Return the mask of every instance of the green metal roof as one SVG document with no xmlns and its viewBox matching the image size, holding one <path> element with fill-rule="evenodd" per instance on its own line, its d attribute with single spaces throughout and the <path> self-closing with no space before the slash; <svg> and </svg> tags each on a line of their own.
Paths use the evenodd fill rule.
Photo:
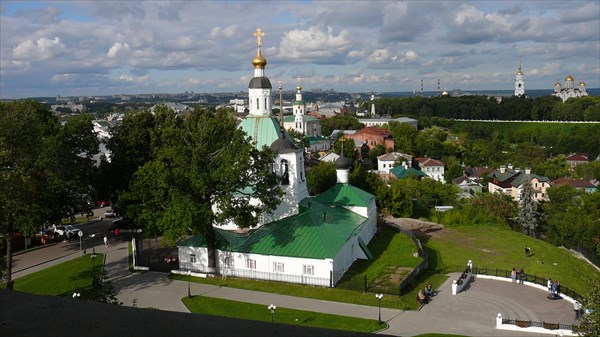
<svg viewBox="0 0 600 337">
<path fill-rule="evenodd" d="M 256 148 L 260 149 L 264 146 L 269 147 L 273 142 L 281 137 L 281 132 L 279 122 L 275 117 L 269 116 L 255 116 L 249 115 L 239 124 L 238 128 L 246 132 L 247 135 L 251 137 L 254 142 L 256 142 Z"/>
<path fill-rule="evenodd" d="M 303 100 L 297 101 L 299 100 L 297 100 L 293 102 L 293 105 L 303 105 L 305 104 Z"/>
<path fill-rule="evenodd" d="M 324 137 L 320 136 L 310 136 L 305 138 L 308 140 L 309 144 L 312 144 L 325 141 L 328 141 L 328 139 Z"/>
<path fill-rule="evenodd" d="M 424 177 L 427 175 L 426 174 L 414 168 L 410 167 L 406 169 L 402 166 L 396 166 L 390 170 L 390 173 L 400 179 L 409 177 L 410 175 L 414 175 L 418 177 Z"/>
<path fill-rule="evenodd" d="M 511 182 L 512 186 L 517 187 L 521 185 L 526 181 L 531 181 L 532 179 L 536 179 L 541 182 L 548 182 L 551 180 L 548 178 L 543 176 L 539 176 L 535 174 L 525 174 L 523 173 L 518 176 Z"/>
<path fill-rule="evenodd" d="M 269 255 L 321 259 L 334 258 L 347 241 L 357 234 L 368 219 L 341 207 L 331 207 L 305 197 L 301 202 L 300 213 L 262 226 L 254 232 L 244 235 L 216 228 L 217 248 L 221 250 L 226 250 L 230 249 L 236 252 Z M 202 235 L 196 235 L 182 242 L 177 246 L 206 247 L 206 243 Z"/>
<path fill-rule="evenodd" d="M 314 117 L 315 116 L 307 115 L 303 115 L 303 121 L 306 122 L 313 122 L 318 121 L 320 120 Z M 284 116 L 284 122 L 294 122 L 295 120 L 295 115 L 286 115 L 288 116 Z"/>
<path fill-rule="evenodd" d="M 338 183 L 315 198 L 316 201 L 326 204 L 333 204 L 343 206 L 359 206 L 366 207 L 370 206 L 375 197 L 371 194 L 349 184 Z"/>
</svg>

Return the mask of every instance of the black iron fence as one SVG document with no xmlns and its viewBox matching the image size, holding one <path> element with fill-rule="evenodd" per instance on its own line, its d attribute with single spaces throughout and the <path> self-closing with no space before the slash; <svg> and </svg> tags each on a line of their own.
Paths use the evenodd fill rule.
<svg viewBox="0 0 600 337">
<path fill-rule="evenodd" d="M 570 249 L 580 254 L 597 267 L 600 268 L 600 255 L 598 255 L 596 251 L 586 248 L 580 243 L 578 242 L 564 241 L 563 246 L 568 249 Z"/>
<path fill-rule="evenodd" d="M 511 278 L 511 274 L 512 270 L 507 270 L 495 268 L 481 267 L 474 266 L 473 269 L 474 274 L 494 276 L 498 277 Z M 547 286 L 548 278 L 543 277 L 535 275 L 528 274 L 524 274 L 524 281 L 526 281 L 541 285 L 545 287 Z M 582 301 L 582 296 L 566 286 L 560 285 L 560 293 L 568 296 L 576 300 Z"/>
<path fill-rule="evenodd" d="M 502 324 L 516 325 L 522 328 L 533 327 L 537 327 L 552 330 L 556 330 L 560 329 L 565 330 L 578 331 L 579 326 L 577 325 L 566 324 L 558 323 L 540 322 L 536 321 L 527 321 L 515 319 L 506 319 L 502 318 Z"/>
</svg>

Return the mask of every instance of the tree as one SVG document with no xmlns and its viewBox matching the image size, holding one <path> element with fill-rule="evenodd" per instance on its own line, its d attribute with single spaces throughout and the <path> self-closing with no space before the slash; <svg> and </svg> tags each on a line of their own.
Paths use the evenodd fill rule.
<svg viewBox="0 0 600 337">
<path fill-rule="evenodd" d="M 287 131 L 289 136 L 290 136 L 296 145 L 303 149 L 307 149 L 310 146 L 309 141 L 305 135 L 300 132 L 293 129 L 288 129 Z"/>
<path fill-rule="evenodd" d="M 584 337 L 589 337 L 600 336 L 600 310 L 597 309 L 600 308 L 600 278 L 596 276 L 596 277 L 589 281 L 591 290 L 588 296 L 584 299 L 583 304 L 583 309 L 592 309 L 591 312 L 584 314 L 582 320 L 581 319 L 580 331 Z"/>
<path fill-rule="evenodd" d="M 151 131 L 152 159 L 142 165 L 135 173 L 128 191 L 119 195 L 119 204 L 126 209 L 126 213 L 139 223 L 147 226 L 152 231 L 163 234 L 166 241 L 171 244 L 189 234 L 203 234 L 207 242 L 209 270 L 216 271 L 216 240 L 214 226 L 232 221 L 242 229 L 256 225 L 261 214 L 272 212 L 279 204 L 282 193 L 277 177 L 271 168 L 275 156 L 269 148 L 256 149 L 244 132 L 236 128 L 236 119 L 226 111 L 210 112 L 198 109 L 183 117 L 179 117 L 169 110 L 157 110 L 154 119 L 155 127 Z"/>
<path fill-rule="evenodd" d="M 365 126 L 356 118 L 351 116 L 341 115 L 337 115 L 333 117 L 321 119 L 322 133 L 324 135 L 330 135 L 335 130 L 358 130 L 363 128 Z"/>
<path fill-rule="evenodd" d="M 538 211 L 538 206 L 535 200 L 534 201 L 533 190 L 530 181 L 524 181 L 521 196 L 520 207 L 519 212 L 517 217 L 517 221 L 522 227 L 524 232 L 528 235 L 535 237 L 538 229 L 539 219 L 540 214 Z"/>
<path fill-rule="evenodd" d="M 93 163 L 91 158 L 98 150 L 98 143 L 94 135 L 90 116 L 81 115 L 70 117 L 64 125 L 44 106 L 34 101 L 0 102 L 0 230 L 6 241 L 6 270 L 7 288 L 12 290 L 12 242 L 15 234 L 20 233 L 26 236 L 33 234 L 35 229 L 45 224 L 58 222 L 64 218 L 73 217 L 75 212 L 89 210 L 91 189 L 89 179 Z"/>
<path fill-rule="evenodd" d="M 353 164 L 358 160 L 358 153 L 355 149 L 355 144 L 353 139 L 348 138 L 340 137 L 334 144 L 332 151 L 337 154 L 341 155 L 343 149 L 344 156 Z"/>
<path fill-rule="evenodd" d="M 336 184 L 337 179 L 335 165 L 329 162 L 319 162 L 316 166 L 312 167 L 307 173 L 307 185 L 310 195 L 317 195 L 323 192 Z"/>
</svg>

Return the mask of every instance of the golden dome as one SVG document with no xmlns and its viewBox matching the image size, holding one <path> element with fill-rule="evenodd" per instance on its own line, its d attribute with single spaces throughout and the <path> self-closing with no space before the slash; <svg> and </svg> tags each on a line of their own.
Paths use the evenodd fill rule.
<svg viewBox="0 0 600 337">
<path fill-rule="evenodd" d="M 574 78 L 570 75 L 568 75 L 565 79 L 565 81 L 574 81 Z"/>
<path fill-rule="evenodd" d="M 556 82 L 554 86 L 556 87 L 560 87 L 562 85 L 558 82 Z"/>
<path fill-rule="evenodd" d="M 523 75 L 523 73 L 521 69 L 520 68 L 517 72 L 517 75 Z"/>
<path fill-rule="evenodd" d="M 578 84 L 578 86 L 586 86 L 586 83 L 582 81 L 581 80 Z"/>
<path fill-rule="evenodd" d="M 252 64 L 253 64 L 255 68 L 263 68 L 267 65 L 267 61 L 262 55 L 259 49 L 257 54 L 253 60 L 252 59 Z"/>
<path fill-rule="evenodd" d="M 302 89 L 302 88 L 299 84 L 296 88 L 297 91 L 301 91 Z"/>
</svg>

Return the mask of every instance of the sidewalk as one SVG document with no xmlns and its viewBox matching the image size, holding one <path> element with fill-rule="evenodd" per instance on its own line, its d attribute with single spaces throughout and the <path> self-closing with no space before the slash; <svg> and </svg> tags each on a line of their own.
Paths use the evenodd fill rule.
<svg viewBox="0 0 600 337">
<path fill-rule="evenodd" d="M 551 303 L 554 307 L 549 307 L 543 291 L 525 286 L 517 286 L 501 281 L 474 279 L 467 289 L 454 297 L 451 293 L 451 283 L 458 275 L 453 275 L 440 287 L 438 295 L 419 311 L 408 311 L 386 308 L 381 308 L 381 318 L 389 324 L 389 328 L 380 332 L 387 335 L 410 336 L 426 333 L 445 333 L 475 336 L 523 336 L 523 333 L 513 332 L 495 329 L 495 317 L 499 312 L 505 317 L 549 321 L 553 318 L 560 317 L 566 319 L 560 323 L 572 324 L 566 317 L 571 314 L 572 309 L 569 304 L 558 301 Z M 132 306 L 182 312 L 189 312 L 180 299 L 188 294 L 188 282 L 167 279 L 167 274 L 154 272 L 130 273 L 128 269 L 128 246 L 125 242 L 109 247 L 107 254 L 107 264 L 108 278 L 116 288 L 118 298 L 126 306 Z M 191 294 L 267 305 L 272 304 L 288 308 L 370 319 L 377 319 L 378 311 L 377 306 L 367 306 L 311 299 L 195 283 L 190 283 Z M 536 337 L 546 335 L 527 333 L 526 336 Z"/>
</svg>

